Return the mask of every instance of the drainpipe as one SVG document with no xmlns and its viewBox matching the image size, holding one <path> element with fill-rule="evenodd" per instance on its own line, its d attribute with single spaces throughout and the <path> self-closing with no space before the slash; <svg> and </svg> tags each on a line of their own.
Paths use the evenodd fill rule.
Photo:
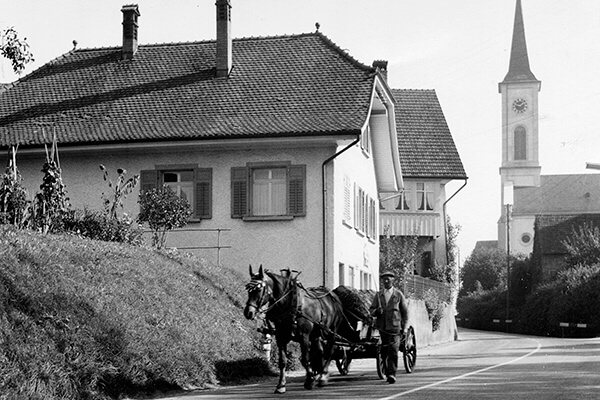
<svg viewBox="0 0 600 400">
<path fill-rule="evenodd" d="M 464 184 L 443 203 L 443 224 L 445 232 L 445 239 L 447 240 L 447 230 L 446 209 L 446 204 L 457 194 L 467 185 L 467 179 L 464 179 Z M 446 252 L 446 256 L 447 258 L 447 254 Z M 446 258 L 446 262 L 448 261 Z"/>
<path fill-rule="evenodd" d="M 322 214 L 322 242 L 323 240 L 322 249 L 322 259 L 323 263 L 322 272 L 323 282 L 323 286 L 326 286 L 326 219 L 327 212 L 326 208 L 326 195 L 327 191 L 326 180 L 326 165 L 333 160 L 355 145 L 360 141 L 360 134 L 358 134 L 356 139 L 351 143 L 340 151 L 331 156 L 325 160 L 322 164 L 322 186 L 323 190 L 322 195 L 322 201 L 323 205 Z"/>
</svg>

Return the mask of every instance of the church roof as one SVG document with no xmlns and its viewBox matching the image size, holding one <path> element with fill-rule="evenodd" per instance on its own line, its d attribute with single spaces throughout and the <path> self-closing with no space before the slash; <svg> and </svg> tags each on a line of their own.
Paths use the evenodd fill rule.
<svg viewBox="0 0 600 400">
<path fill-rule="evenodd" d="M 541 252 L 541 254 L 566 254 L 566 249 L 563 242 L 581 227 L 587 224 L 594 227 L 600 227 L 600 214 L 565 214 L 561 215 L 541 215 L 536 217 L 536 232 L 535 236 L 536 250 Z"/>
<path fill-rule="evenodd" d="M 121 47 L 74 50 L 48 63 L 0 92 L 0 146 L 15 144 L 34 146 L 46 142 L 42 134 L 44 125 L 48 135 L 55 126 L 58 141 L 62 145 L 112 143 L 190 139 L 237 138 L 359 134 L 367 118 L 375 79 L 375 70 L 355 60 L 320 32 L 295 35 L 233 39 L 233 68 L 229 78 L 215 79 L 216 41 L 140 45 L 131 61 L 121 61 Z"/>
<path fill-rule="evenodd" d="M 400 160 L 402 170 L 404 178 L 468 179 L 435 91 L 436 90 L 391 89 L 396 102 L 395 107 L 395 113 Z"/>
<path fill-rule="evenodd" d="M 514 187 L 514 195 L 513 215 L 563 214 L 600 213 L 600 174 L 573 174 L 571 175 L 540 175 L 540 187 Z"/>
<path fill-rule="evenodd" d="M 527 49 L 521 4 L 521 0 L 517 0 L 516 5 L 513 31 L 511 52 L 509 70 L 502 83 L 525 81 L 537 81 L 537 79 L 530 69 Z"/>
</svg>

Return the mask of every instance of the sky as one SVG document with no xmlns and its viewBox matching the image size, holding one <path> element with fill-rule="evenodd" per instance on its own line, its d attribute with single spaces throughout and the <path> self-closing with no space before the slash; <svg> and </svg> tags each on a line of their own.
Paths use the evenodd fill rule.
<svg viewBox="0 0 600 400">
<path fill-rule="evenodd" d="M 508 71 L 509 59 L 516 0 L 232 0 L 232 33 L 234 37 L 272 36 L 313 32 L 318 21 L 322 33 L 360 62 L 369 65 L 375 60 L 388 60 L 388 82 L 393 89 L 435 89 L 469 179 L 467 185 L 447 204 L 447 211 L 453 223 L 462 227 L 457 240 L 461 262 L 472 252 L 477 240 L 497 240 L 497 221 L 500 215 L 501 101 L 498 86 Z M 531 70 L 542 83 L 539 95 L 539 152 L 542 174 L 578 174 L 595 172 L 585 169 L 586 162 L 600 163 L 600 0 L 521 0 Z M 52 0 L 0 0 L 0 29 L 14 27 L 29 44 L 36 60 L 25 69 L 26 74 L 71 50 L 76 39 L 78 48 L 118 47 L 122 40 L 122 6 L 135 0 Z M 140 12 L 138 39 L 141 44 L 212 40 L 216 38 L 215 15 L 215 0 L 138 0 Z M 16 79 L 9 62 L 0 57 L 0 82 L 10 82 Z M 464 182 L 458 181 L 447 185 L 448 197 L 457 191 Z"/>
</svg>

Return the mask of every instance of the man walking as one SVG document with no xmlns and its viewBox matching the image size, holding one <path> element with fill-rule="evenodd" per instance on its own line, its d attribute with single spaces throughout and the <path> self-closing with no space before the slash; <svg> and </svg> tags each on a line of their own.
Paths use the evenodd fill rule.
<svg viewBox="0 0 600 400">
<path fill-rule="evenodd" d="M 390 271 L 385 271 L 380 275 L 381 287 L 373 299 L 370 309 L 371 316 L 376 317 L 375 325 L 380 334 L 381 340 L 381 354 L 384 360 L 385 372 L 387 378 L 387 382 L 391 384 L 396 382 L 395 378 L 398 362 L 398 354 L 401 336 L 406 334 L 408 317 L 408 307 L 406 298 L 401 291 L 393 287 L 395 276 L 394 272 Z"/>
</svg>

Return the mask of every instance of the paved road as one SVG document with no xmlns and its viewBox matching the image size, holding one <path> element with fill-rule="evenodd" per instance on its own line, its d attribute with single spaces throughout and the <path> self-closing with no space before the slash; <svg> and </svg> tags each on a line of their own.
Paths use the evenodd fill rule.
<svg viewBox="0 0 600 400">
<path fill-rule="evenodd" d="M 459 341 L 420 349 L 415 370 L 412 374 L 400 373 L 396 384 L 391 385 L 378 378 L 374 359 L 353 360 L 347 377 L 339 375 L 333 365 L 333 373 L 328 386 L 308 391 L 302 388 L 303 378 L 298 372 L 288 380 L 287 393 L 283 395 L 273 395 L 276 378 L 264 383 L 196 392 L 181 397 L 169 397 L 168 400 L 278 399 L 377 399 L 381 400 L 404 399 L 492 399 L 563 400 L 600 399 L 600 339 L 568 339 L 548 338 L 461 329 L 459 333 Z"/>
</svg>

